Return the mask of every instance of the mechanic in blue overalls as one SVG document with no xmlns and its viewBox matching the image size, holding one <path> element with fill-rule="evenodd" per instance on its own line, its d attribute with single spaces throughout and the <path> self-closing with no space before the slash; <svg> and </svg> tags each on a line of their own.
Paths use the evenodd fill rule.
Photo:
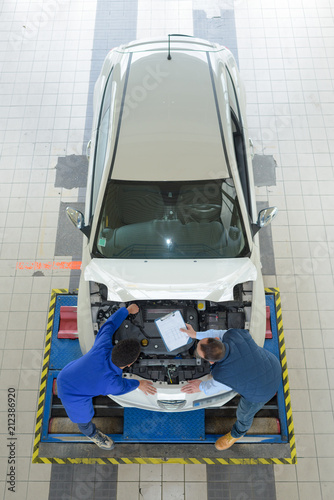
<svg viewBox="0 0 334 500">
<path fill-rule="evenodd" d="M 217 450 L 227 450 L 250 429 L 255 415 L 276 393 L 282 380 L 282 372 L 280 363 L 277 357 L 267 350 L 257 345 L 247 330 L 238 329 L 220 330 L 209 330 L 205 332 L 195 332 L 191 325 L 186 324 L 187 330 L 181 329 L 191 337 L 199 340 L 197 347 L 197 354 L 211 364 L 211 379 L 204 381 L 192 380 L 180 390 L 189 394 L 202 391 L 208 396 L 221 391 L 235 390 L 241 395 L 236 414 L 237 419 L 230 432 L 218 439 L 215 444 Z"/>
<path fill-rule="evenodd" d="M 131 304 L 128 308 L 122 307 L 109 318 L 100 329 L 96 337 L 93 347 L 82 357 L 68 364 L 59 374 L 57 378 L 58 394 L 71 421 L 77 424 L 80 431 L 101 448 L 111 450 L 114 446 L 114 442 L 106 435 L 99 430 L 92 421 L 94 413 L 92 398 L 99 395 L 121 395 L 132 391 L 138 388 L 146 394 L 154 394 L 156 390 L 151 381 L 130 380 L 122 377 L 122 369 L 132 365 L 140 355 L 140 343 L 135 339 L 126 339 L 113 346 L 112 341 L 112 336 L 129 314 L 135 314 L 140 310 L 136 304 Z"/>
</svg>

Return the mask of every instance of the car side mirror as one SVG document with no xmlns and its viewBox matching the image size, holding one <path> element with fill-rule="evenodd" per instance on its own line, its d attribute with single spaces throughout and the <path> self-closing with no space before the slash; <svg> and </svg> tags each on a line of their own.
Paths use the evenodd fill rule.
<svg viewBox="0 0 334 500">
<path fill-rule="evenodd" d="M 258 217 L 256 224 L 252 224 L 252 230 L 253 236 L 263 227 L 269 225 L 276 216 L 278 212 L 278 211 L 277 207 L 271 207 L 264 209 L 259 212 Z"/>
<path fill-rule="evenodd" d="M 91 227 L 89 226 L 85 226 L 84 215 L 78 210 L 72 207 L 66 207 L 66 212 L 69 219 L 73 224 L 76 227 L 86 235 L 88 239 L 89 238 Z"/>
</svg>

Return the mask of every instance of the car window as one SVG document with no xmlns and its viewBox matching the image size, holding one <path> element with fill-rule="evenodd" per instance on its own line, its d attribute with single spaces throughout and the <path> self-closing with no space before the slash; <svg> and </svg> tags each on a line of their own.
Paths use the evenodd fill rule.
<svg viewBox="0 0 334 500">
<path fill-rule="evenodd" d="M 239 112 L 236 95 L 231 77 L 227 69 L 226 70 L 226 76 L 228 91 L 229 101 L 230 107 L 234 115 L 240 120 Z"/>
<path fill-rule="evenodd" d="M 247 209 L 251 219 L 251 208 L 249 186 L 248 171 L 246 150 L 240 111 L 235 90 L 229 71 L 227 69 L 226 73 L 230 107 L 232 121 L 233 143 L 236 161 L 238 169 L 241 184 Z"/>
<path fill-rule="evenodd" d="M 240 180 L 242 188 L 247 209 L 250 216 L 251 216 L 250 191 L 248 173 L 247 158 L 245 146 L 244 137 L 240 124 L 234 114 L 235 113 L 231 113 L 232 117 L 233 129 L 233 143 L 236 161 L 238 169 L 239 175 Z"/>
<path fill-rule="evenodd" d="M 113 81 L 112 76 L 112 72 L 111 70 L 105 89 L 97 132 L 96 139 L 96 144 L 93 177 L 92 193 L 91 206 L 91 215 L 95 214 L 94 213 L 99 190 L 104 167 L 105 160 L 108 143 L 109 128 L 110 122 L 110 111 Z"/>
<path fill-rule="evenodd" d="M 248 245 L 235 188 L 232 179 L 225 179 L 202 182 L 141 182 L 109 181 L 105 195 L 93 251 L 95 255 L 111 258 L 163 258 L 174 259 L 225 258 L 245 256 L 249 251 Z"/>
</svg>

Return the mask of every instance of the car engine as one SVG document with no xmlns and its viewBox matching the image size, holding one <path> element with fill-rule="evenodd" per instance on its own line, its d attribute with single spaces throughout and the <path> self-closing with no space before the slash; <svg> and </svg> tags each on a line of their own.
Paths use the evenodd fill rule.
<svg viewBox="0 0 334 500">
<path fill-rule="evenodd" d="M 191 325 L 195 331 L 205 331 L 210 329 L 221 330 L 232 328 L 247 328 L 249 323 L 251 306 L 249 299 L 249 293 L 244 290 L 242 285 L 237 285 L 234 290 L 234 300 L 226 302 L 218 303 L 208 301 L 182 300 L 135 301 L 141 310 L 135 315 L 130 315 L 115 333 L 113 339 L 114 344 L 124 339 L 135 338 L 141 343 L 141 354 L 135 363 L 122 371 L 134 374 L 154 382 L 159 381 L 175 384 L 201 377 L 210 372 L 210 364 L 201 358 L 195 357 L 195 351 L 198 340 L 195 340 L 173 351 L 168 351 L 154 321 L 174 311 L 179 310 L 185 322 Z M 121 307 L 130 305 L 111 302 L 106 299 L 107 291 L 105 285 L 98 285 L 98 291 L 92 293 L 92 315 L 95 335 L 106 320 Z"/>
</svg>

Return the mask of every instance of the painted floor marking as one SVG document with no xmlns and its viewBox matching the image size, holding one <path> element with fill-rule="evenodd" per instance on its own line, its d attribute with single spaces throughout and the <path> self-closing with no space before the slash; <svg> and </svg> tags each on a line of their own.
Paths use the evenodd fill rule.
<svg viewBox="0 0 334 500">
<path fill-rule="evenodd" d="M 274 294 L 281 363 L 283 371 L 284 389 L 284 395 L 288 424 L 289 441 L 291 454 L 291 458 L 244 458 L 240 459 L 220 458 L 170 458 L 166 460 L 158 458 L 135 457 L 135 458 L 118 457 L 110 458 L 51 458 L 39 456 L 39 446 L 41 438 L 42 426 L 46 389 L 46 380 L 49 366 L 53 320 L 55 309 L 56 298 L 57 294 L 65 294 L 69 292 L 63 289 L 59 290 L 52 290 L 49 313 L 42 373 L 36 424 L 34 447 L 32 461 L 33 463 L 80 464 L 113 464 L 117 465 L 122 464 L 159 464 L 174 463 L 183 464 L 236 465 L 279 464 L 296 464 L 297 462 L 294 428 L 291 407 L 285 349 L 284 335 L 281 308 L 280 292 L 278 288 L 267 288 L 266 293 Z"/>
</svg>

